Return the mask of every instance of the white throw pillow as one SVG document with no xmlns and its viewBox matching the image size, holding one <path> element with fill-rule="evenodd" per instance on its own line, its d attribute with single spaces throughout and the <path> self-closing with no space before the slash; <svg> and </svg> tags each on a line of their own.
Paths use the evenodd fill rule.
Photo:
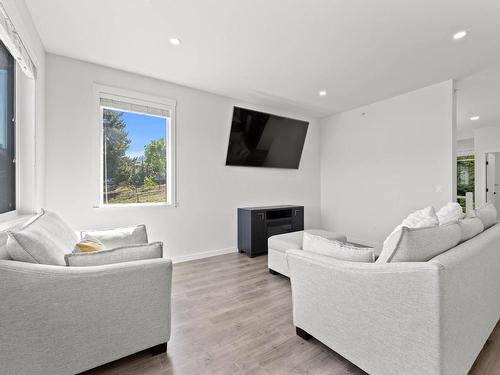
<svg viewBox="0 0 500 375">
<path fill-rule="evenodd" d="M 144 244 L 148 243 L 147 231 L 145 225 L 137 225 L 137 226 L 118 228 L 109 230 L 91 231 L 82 231 L 81 236 L 82 240 L 86 236 L 90 236 L 97 239 L 104 245 L 105 249 L 114 249 L 120 247 L 132 245 Z"/>
<path fill-rule="evenodd" d="M 462 236 L 462 232 L 458 223 L 451 223 L 446 225 L 421 228 L 409 228 L 404 226 L 392 233 L 384 243 L 383 249 L 376 263 L 401 262 L 425 262 L 457 245 L 460 241 Z"/>
<path fill-rule="evenodd" d="M 497 221 L 497 210 L 495 206 L 491 203 L 487 203 L 480 206 L 474 210 L 474 216 L 479 218 L 482 222 L 485 230 L 489 228 L 494 225 Z"/>
<path fill-rule="evenodd" d="M 304 251 L 308 251 L 342 260 L 356 262 L 374 262 L 374 248 L 363 248 L 345 244 L 338 241 L 331 240 L 305 232 L 304 231 L 303 240 L 303 244 L 302 248 Z"/>
<path fill-rule="evenodd" d="M 464 218 L 466 219 L 459 220 L 458 223 L 461 228 L 462 233 L 461 242 L 468 240 L 480 233 L 484 230 L 484 226 L 482 222 L 479 218 Z"/>
<path fill-rule="evenodd" d="M 43 210 L 41 213 L 20 227 L 12 230 L 8 230 L 7 250 L 11 258 L 18 261 L 54 265 L 65 265 L 64 255 L 72 252 L 75 245 L 78 241 L 77 235 L 57 214 Z"/>
<path fill-rule="evenodd" d="M 443 225 L 452 222 L 458 222 L 458 220 L 463 219 L 465 215 L 461 206 L 456 202 L 449 202 L 439 210 L 436 214 L 439 221 L 439 225 Z"/>
<path fill-rule="evenodd" d="M 403 221 L 401 225 L 410 228 L 419 228 L 435 226 L 439 225 L 439 220 L 436 214 L 435 210 L 433 206 L 429 206 L 425 208 L 414 212 L 407 216 Z"/>
<path fill-rule="evenodd" d="M 95 266 L 142 260 L 149 259 L 162 258 L 163 254 L 163 245 L 160 241 L 149 244 L 127 246 L 109 250 L 105 250 L 85 253 L 71 253 L 64 256 L 65 261 L 67 266 Z"/>
</svg>

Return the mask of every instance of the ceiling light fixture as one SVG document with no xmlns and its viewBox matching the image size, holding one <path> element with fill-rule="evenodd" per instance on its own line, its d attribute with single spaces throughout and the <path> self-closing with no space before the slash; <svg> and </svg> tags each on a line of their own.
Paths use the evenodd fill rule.
<svg viewBox="0 0 500 375">
<path fill-rule="evenodd" d="M 476 121 L 480 119 L 480 116 L 473 116 L 471 117 L 470 118 L 471 121 Z"/>
<path fill-rule="evenodd" d="M 179 46 L 181 44 L 181 40 L 177 38 L 175 38 L 173 37 L 169 39 L 170 44 L 174 46 Z"/>
<path fill-rule="evenodd" d="M 321 90 L 320 92 L 319 90 L 319 96 L 326 96 L 327 92 L 325 90 Z"/>
<path fill-rule="evenodd" d="M 465 30 L 461 30 L 463 31 L 460 31 L 454 34 L 453 37 L 454 40 L 459 40 L 463 38 L 467 35 L 467 31 Z"/>
</svg>

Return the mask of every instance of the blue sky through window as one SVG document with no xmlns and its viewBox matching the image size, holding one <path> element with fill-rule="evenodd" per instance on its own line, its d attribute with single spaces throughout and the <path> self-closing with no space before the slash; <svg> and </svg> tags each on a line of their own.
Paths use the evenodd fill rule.
<svg viewBox="0 0 500 375">
<path fill-rule="evenodd" d="M 131 141 L 130 145 L 126 153 L 127 156 L 132 157 L 136 157 L 144 155 L 144 147 L 152 141 L 164 138 L 167 143 L 166 126 L 166 122 L 169 119 L 142 114 L 123 112 L 122 118 L 126 124 L 126 130 Z"/>
</svg>

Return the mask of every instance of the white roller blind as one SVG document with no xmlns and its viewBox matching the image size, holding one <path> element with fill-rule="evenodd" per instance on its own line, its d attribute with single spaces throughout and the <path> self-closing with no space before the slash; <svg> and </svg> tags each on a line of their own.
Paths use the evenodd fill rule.
<svg viewBox="0 0 500 375">
<path fill-rule="evenodd" d="M 170 111 L 166 109 L 162 109 L 154 106 L 140 104 L 130 103 L 124 101 L 100 97 L 100 103 L 101 107 L 106 107 L 114 109 L 132 112 L 137 112 L 151 115 L 155 116 L 170 117 Z"/>
<path fill-rule="evenodd" d="M 30 78 L 36 78 L 36 70 L 35 65 L 28 52 L 5 9 L 2 3 L 0 3 L 0 39 L 18 63 L 24 73 Z"/>
</svg>

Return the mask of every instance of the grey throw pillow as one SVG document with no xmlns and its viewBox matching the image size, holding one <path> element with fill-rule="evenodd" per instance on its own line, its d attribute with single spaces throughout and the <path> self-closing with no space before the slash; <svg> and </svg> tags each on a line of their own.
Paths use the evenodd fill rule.
<svg viewBox="0 0 500 375">
<path fill-rule="evenodd" d="M 158 258 L 162 258 L 163 254 L 163 244 L 160 242 L 154 242 L 154 243 L 138 245 L 133 245 L 107 250 L 85 253 L 76 253 L 66 254 L 64 258 L 67 266 L 95 266 L 111 264 L 141 260 Z"/>
<path fill-rule="evenodd" d="M 458 223 L 452 223 L 439 226 L 435 226 L 422 228 L 414 228 L 402 227 L 393 232 L 384 243 L 384 246 L 379 258 L 377 259 L 377 263 L 397 262 L 425 262 L 457 245 L 461 241 L 462 232 Z"/>
<path fill-rule="evenodd" d="M 90 236 L 100 241 L 104 245 L 105 249 L 114 249 L 118 247 L 141 244 L 148 244 L 148 238 L 145 225 L 138 225 L 136 226 L 119 228 L 110 230 L 90 231 L 81 231 L 81 237 Z"/>
<path fill-rule="evenodd" d="M 57 214 L 43 210 L 41 213 L 20 227 L 13 230 L 8 230 L 7 251 L 12 259 L 25 262 L 55 265 L 65 265 L 64 255 L 71 252 L 78 241 L 78 237 L 69 225 L 60 218 Z"/>
<path fill-rule="evenodd" d="M 305 232 L 304 231 L 302 249 L 305 251 L 313 252 L 318 254 L 332 257 L 341 260 L 356 262 L 374 262 L 374 248 L 364 248 L 346 244 L 338 241 L 331 240 Z"/>
</svg>

